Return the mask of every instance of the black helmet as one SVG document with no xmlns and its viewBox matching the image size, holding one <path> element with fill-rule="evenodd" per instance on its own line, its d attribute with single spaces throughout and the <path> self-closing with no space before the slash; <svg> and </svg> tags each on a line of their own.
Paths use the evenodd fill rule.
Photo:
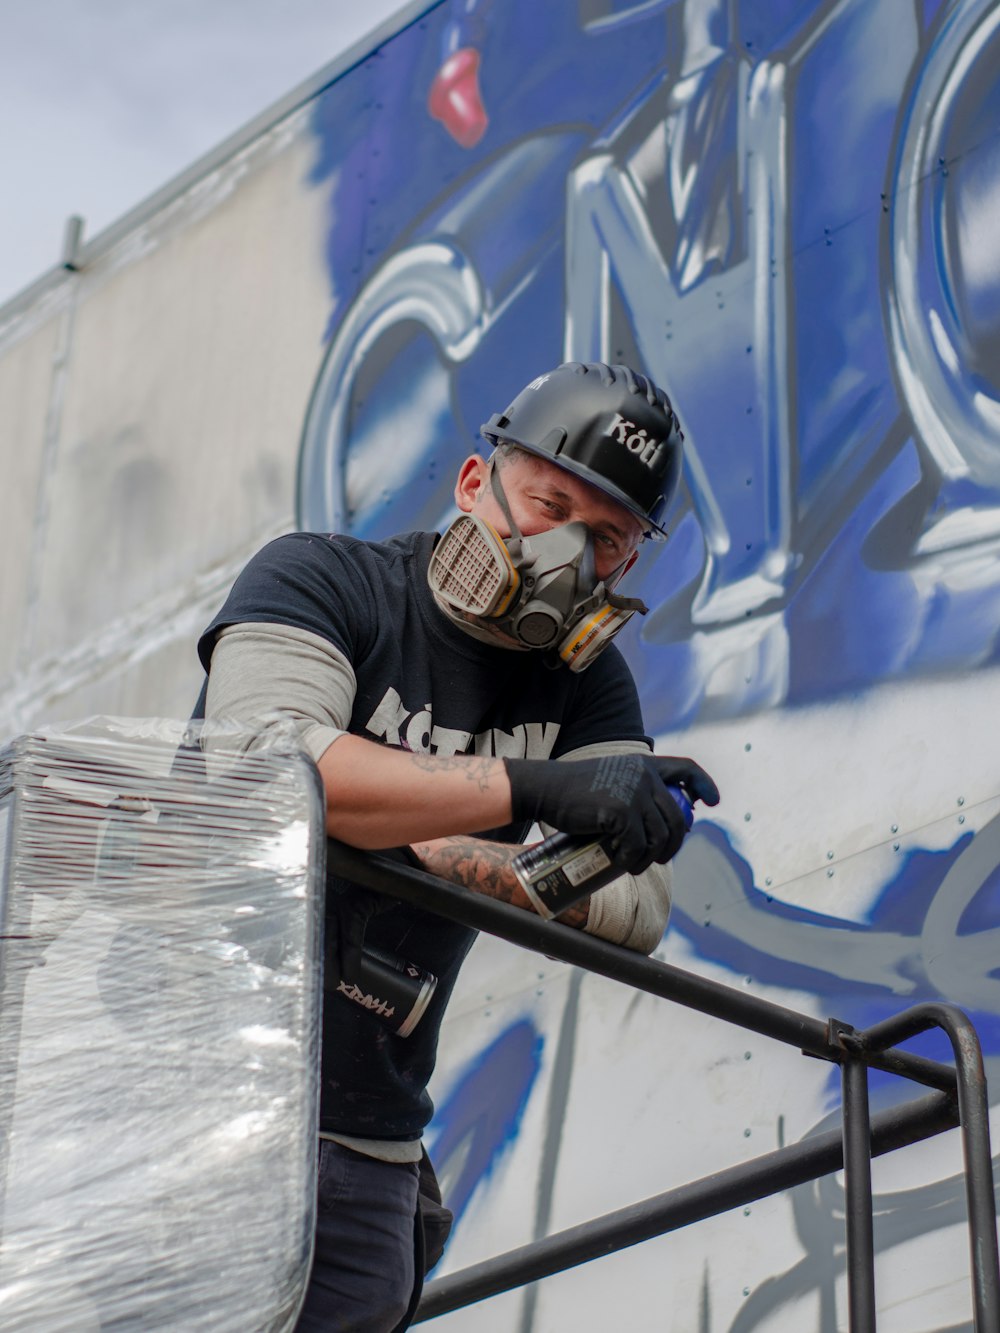
<svg viewBox="0 0 1000 1333">
<path fill-rule="evenodd" d="M 638 517 L 652 537 L 664 538 L 663 517 L 680 481 L 683 435 L 667 396 L 648 379 L 626 367 L 600 364 L 566 363 L 532 381 L 501 414 L 494 415 L 480 429 L 484 438 L 495 446 L 506 442 L 548 459 L 602 490 Z"/>
</svg>

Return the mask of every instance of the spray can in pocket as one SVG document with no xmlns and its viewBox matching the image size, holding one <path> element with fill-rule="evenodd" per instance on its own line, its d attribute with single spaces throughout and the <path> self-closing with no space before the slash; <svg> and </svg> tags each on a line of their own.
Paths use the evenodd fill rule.
<svg viewBox="0 0 1000 1333">
<path fill-rule="evenodd" d="M 335 992 L 365 1009 L 401 1037 L 409 1036 L 423 1017 L 436 989 L 437 977 L 415 964 L 367 944 L 352 959 L 348 975 L 338 979 Z"/>
</svg>

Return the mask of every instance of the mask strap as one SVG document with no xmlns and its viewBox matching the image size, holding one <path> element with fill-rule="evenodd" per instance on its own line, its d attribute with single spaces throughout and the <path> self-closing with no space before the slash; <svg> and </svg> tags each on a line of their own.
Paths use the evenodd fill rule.
<svg viewBox="0 0 1000 1333">
<path fill-rule="evenodd" d="M 512 515 L 506 495 L 499 476 L 499 469 L 496 465 L 494 453 L 487 462 L 491 490 L 501 510 L 513 536 L 519 543 L 523 543 L 523 537 L 519 527 Z"/>
<path fill-rule="evenodd" d="M 647 614 L 649 609 L 641 599 L 628 597 L 606 590 L 605 596 L 609 605 L 615 609 L 622 610 L 638 611 L 642 614 Z"/>
<path fill-rule="evenodd" d="M 628 556 L 621 564 L 608 578 L 605 582 L 605 594 L 608 604 L 615 609 L 625 611 L 636 611 L 642 614 L 647 614 L 649 609 L 641 599 L 623 596 L 613 591 L 615 585 L 622 576 L 629 561 Z"/>
</svg>

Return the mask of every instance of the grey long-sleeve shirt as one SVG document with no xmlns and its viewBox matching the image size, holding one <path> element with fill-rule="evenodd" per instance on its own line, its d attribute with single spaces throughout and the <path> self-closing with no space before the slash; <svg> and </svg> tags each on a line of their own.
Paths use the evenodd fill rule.
<svg viewBox="0 0 1000 1333">
<path fill-rule="evenodd" d="M 206 718 L 235 720 L 261 737 L 272 727 L 294 723 L 304 747 L 316 762 L 334 741 L 347 731 L 357 687 L 354 670 L 347 658 L 328 640 L 307 630 L 273 623 L 241 623 L 223 628 L 213 651 L 206 703 Z M 670 912 L 672 879 L 670 866 L 653 865 L 639 876 L 622 876 L 591 896 L 586 932 L 635 950 L 650 954 L 661 938 Z M 644 752 L 647 748 L 640 741 L 622 740 L 584 746 L 559 757 L 558 763 L 616 753 Z M 542 825 L 543 836 L 553 831 Z"/>
</svg>

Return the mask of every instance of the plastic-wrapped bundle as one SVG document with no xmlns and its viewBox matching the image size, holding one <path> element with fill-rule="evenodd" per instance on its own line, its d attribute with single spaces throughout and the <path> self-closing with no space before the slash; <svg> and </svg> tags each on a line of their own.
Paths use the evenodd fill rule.
<svg viewBox="0 0 1000 1333">
<path fill-rule="evenodd" d="M 244 755 L 239 737 L 215 736 L 208 757 L 196 746 L 179 746 L 186 732 L 179 723 L 98 719 L 80 727 L 20 738 L 0 753 L 0 1320 L 4 1330 L 195 1329 L 282 1329 L 292 1327 L 307 1275 L 313 1226 L 324 835 L 321 790 L 312 762 L 287 746 Z"/>
</svg>

